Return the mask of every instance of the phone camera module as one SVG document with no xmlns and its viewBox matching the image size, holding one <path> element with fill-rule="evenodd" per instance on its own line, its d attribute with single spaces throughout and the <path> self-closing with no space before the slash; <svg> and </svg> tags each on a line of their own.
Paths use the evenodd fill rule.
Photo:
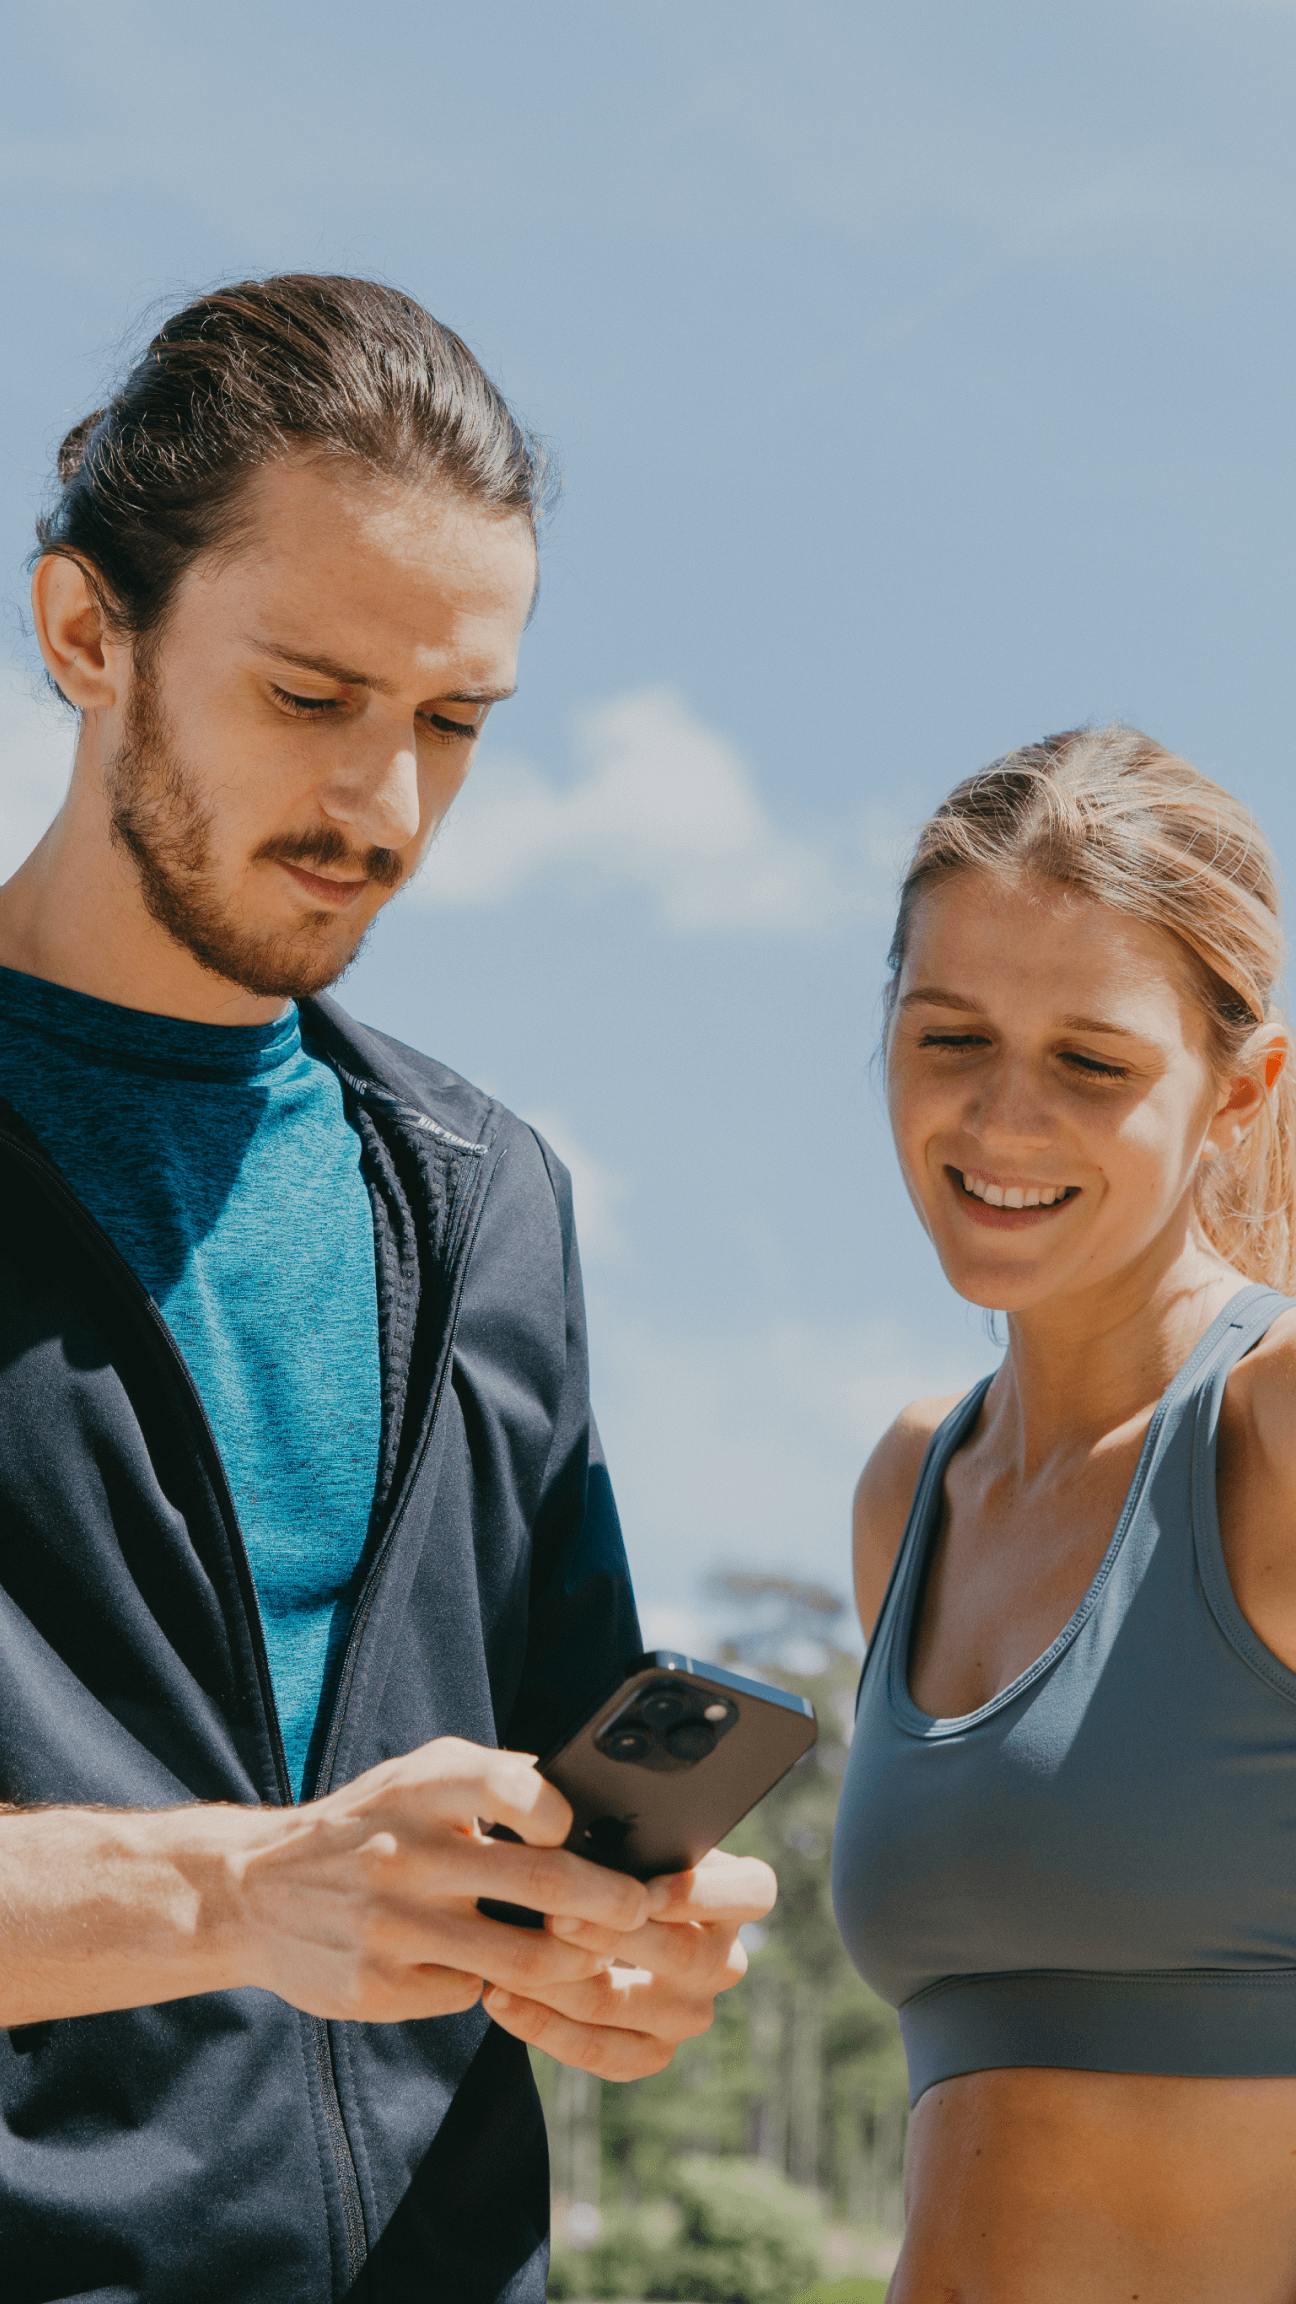
<svg viewBox="0 0 1296 2304">
<path fill-rule="evenodd" d="M 705 1757 L 713 1750 L 716 1740 L 716 1731 L 703 1719 L 683 1720 L 667 1729 L 664 1740 L 669 1751 L 676 1759 L 692 1763 Z"/>
<path fill-rule="evenodd" d="M 673 1689 L 660 1688 L 648 1691 L 640 1700 L 638 1710 L 656 1731 L 666 1731 L 685 1719 L 690 1709 L 688 1697 Z"/>
<path fill-rule="evenodd" d="M 657 1680 L 640 1689 L 596 1737 L 598 1748 L 611 1760 L 666 1772 L 688 1769 L 708 1757 L 738 1718 L 738 1708 L 727 1699 L 708 1698 L 708 1692 L 691 1684 Z"/>
</svg>

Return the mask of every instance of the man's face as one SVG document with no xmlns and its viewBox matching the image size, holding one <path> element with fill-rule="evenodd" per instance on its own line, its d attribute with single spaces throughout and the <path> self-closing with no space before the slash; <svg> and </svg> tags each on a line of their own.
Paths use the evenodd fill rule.
<svg viewBox="0 0 1296 2304">
<path fill-rule="evenodd" d="M 248 527 L 230 554 L 204 553 L 183 577 L 157 645 L 138 652 L 117 742 L 104 763 L 112 838 L 132 857 L 148 913 L 206 968 L 257 995 L 295 997 L 323 989 L 352 962 L 378 910 L 416 871 L 465 777 L 491 701 L 513 690 L 519 642 L 535 589 L 535 545 L 523 518 L 488 513 L 428 485 L 386 481 L 354 467 L 302 460 L 268 466 L 251 481 L 242 504 Z"/>
</svg>

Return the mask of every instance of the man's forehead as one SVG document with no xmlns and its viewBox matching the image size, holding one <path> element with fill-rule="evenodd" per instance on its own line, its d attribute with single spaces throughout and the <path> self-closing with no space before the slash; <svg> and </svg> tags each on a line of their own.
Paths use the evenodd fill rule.
<svg viewBox="0 0 1296 2304">
<path fill-rule="evenodd" d="M 192 573 L 206 598 L 195 605 L 208 636 L 223 630 L 238 648 L 325 679 L 383 695 L 421 686 L 489 702 L 511 694 L 516 682 L 518 647 L 532 601 L 534 548 L 521 523 L 486 522 L 458 535 L 430 523 L 385 536 L 348 523 L 258 524 L 231 554 Z"/>
<path fill-rule="evenodd" d="M 374 639 L 389 634 L 402 646 L 485 643 L 496 658 L 501 638 L 514 641 L 531 607 L 536 571 L 535 542 L 526 520 L 472 503 L 426 480 L 397 480 L 345 466 L 293 459 L 272 464 L 249 480 L 227 550 L 209 565 L 212 578 L 232 586 L 246 622 L 293 647 L 356 662 L 374 657 Z M 483 678 L 499 687 L 497 664 Z"/>
</svg>

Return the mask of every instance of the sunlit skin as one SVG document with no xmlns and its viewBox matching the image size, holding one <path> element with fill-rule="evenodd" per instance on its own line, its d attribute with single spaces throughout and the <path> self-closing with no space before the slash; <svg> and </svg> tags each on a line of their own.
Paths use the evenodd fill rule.
<svg viewBox="0 0 1296 2304">
<path fill-rule="evenodd" d="M 889 1110 L 906 1186 L 952 1286 L 969 1301 L 1006 1314 L 1007 1350 L 975 1430 L 950 1463 L 942 1527 L 908 1671 L 912 1696 L 925 1711 L 953 1716 L 976 1708 L 1040 1655 L 1075 1610 L 1107 1547 L 1157 1397 L 1213 1317 L 1245 1278 L 1213 1250 L 1192 1214 L 1200 1163 L 1230 1157 L 1257 1124 L 1288 1052 L 1280 1026 L 1257 1033 L 1237 1075 L 1217 1078 L 1181 949 L 1159 930 L 1071 891 L 962 873 L 940 880 L 917 904 L 887 1051 Z M 1214 2079 L 1007 2068 L 965 2075 L 927 2090 L 913 2112 L 907 2162 L 907 2234 L 890 2304 L 1290 2304 L 1296 2293 L 1296 2080 Z M 1228 1378 L 1222 1415 L 1218 1482 L 1225 1553 L 1236 1594 L 1258 1633 L 1296 1668 L 1296 1315 L 1283 1315 Z M 905 1411 L 865 1467 L 855 1501 L 855 1579 L 862 1626 L 870 1634 L 913 1493 L 923 1449 L 950 1400 L 926 1400 Z M 964 1192 L 964 1173 L 1002 1190 L 1077 1187 L 1060 1205 L 1001 1215 Z"/>
<path fill-rule="evenodd" d="M 344 970 L 379 911 L 416 872 L 467 775 L 488 711 L 513 691 L 537 574 L 530 526 L 431 488 L 305 457 L 266 466 L 248 486 L 233 547 L 200 555 L 182 578 L 156 647 L 140 656 L 107 620 L 80 566 L 52 555 L 39 561 L 32 584 L 34 621 L 45 664 L 81 719 L 71 786 L 59 816 L 0 894 L 0 963 L 147 1012 L 224 1025 L 256 1025 L 283 1014 L 288 996 L 324 988 Z M 740 1927 L 767 1914 L 777 1889 L 768 1865 L 715 1852 L 649 1897 L 637 1888 L 620 1927 L 590 1917 L 611 1907 L 584 1860 L 562 1851 L 545 1861 L 572 1889 L 549 1891 L 550 1934 L 536 1937 L 478 1916 L 472 1891 L 458 1899 L 455 1966 L 437 2003 L 435 1952 L 423 1954 L 428 2000 L 411 2014 L 472 2004 L 487 1969 L 485 2003 L 497 2022 L 561 2060 L 618 2080 L 653 2072 L 712 2021 L 715 1998 L 746 1970 Z M 303 1826 L 326 1810 L 361 1819 L 399 1776 L 388 1840 L 441 1799 L 444 1752 L 492 1786 L 519 1762 L 444 1739 L 301 1812 Z M 180 908 L 206 924 L 208 945 L 234 955 L 225 974 L 150 911 L 136 854 L 112 829 L 126 789 L 135 791 L 135 817 L 166 858 Z M 545 1786 L 533 1812 L 490 1807 L 536 1844 L 557 1850 L 573 1819 L 561 1794 Z M 469 1877 L 484 1817 L 449 1843 Z M 275 1911 L 303 1903 L 289 1865 Z M 361 1903 L 372 1885 L 357 1869 L 346 1890 Z M 500 1976 L 526 1978 L 511 2002 L 499 1993 Z M 92 1995 L 69 2007 L 131 2004 Z M 482 1853 L 518 1855 L 487 1839 Z M 263 1859 L 276 1879 L 277 1843 Z M 442 1937 L 451 1921 L 428 1908 Z"/>
</svg>

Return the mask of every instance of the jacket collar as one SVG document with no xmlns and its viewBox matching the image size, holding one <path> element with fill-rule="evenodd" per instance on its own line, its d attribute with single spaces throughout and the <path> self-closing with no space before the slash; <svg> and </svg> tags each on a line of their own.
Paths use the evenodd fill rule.
<svg viewBox="0 0 1296 2304">
<path fill-rule="evenodd" d="M 299 1002 L 303 1043 L 330 1061 L 360 1097 L 398 1108 L 423 1133 L 440 1140 L 447 1149 L 480 1155 L 492 1146 L 504 1114 L 496 1101 L 440 1063 L 355 1020 L 330 997 L 319 996 Z"/>
</svg>

